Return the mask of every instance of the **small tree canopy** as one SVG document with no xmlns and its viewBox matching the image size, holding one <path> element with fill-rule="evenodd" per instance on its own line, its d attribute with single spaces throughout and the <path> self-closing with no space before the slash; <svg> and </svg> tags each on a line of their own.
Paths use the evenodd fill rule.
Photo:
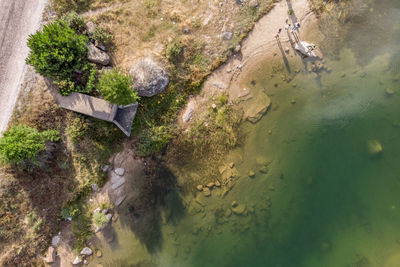
<svg viewBox="0 0 400 267">
<path fill-rule="evenodd" d="M 125 105 L 136 102 L 139 98 L 137 91 L 132 89 L 132 79 L 130 76 L 116 70 L 112 70 L 104 73 L 100 76 L 99 80 L 98 89 L 101 94 L 104 98 L 106 100 L 119 105 Z"/>
<path fill-rule="evenodd" d="M 37 158 L 38 154 L 46 148 L 45 143 L 47 141 L 55 141 L 59 140 L 59 134 L 56 130 L 51 130 L 40 132 L 36 129 L 22 124 L 20 125 L 12 126 L 9 130 L 5 131 L 2 138 L 0 138 L 0 161 L 7 164 L 19 164 L 24 163 L 28 161 L 35 163 Z"/>
<path fill-rule="evenodd" d="M 76 34 L 64 21 L 59 20 L 44 26 L 43 31 L 38 31 L 34 34 L 29 36 L 28 41 L 28 46 L 31 50 L 26 62 L 33 66 L 37 72 L 44 76 L 51 78 L 57 81 L 65 80 L 69 80 L 84 70 L 88 63 L 88 50 L 87 45 L 88 39 L 86 36 Z"/>
</svg>

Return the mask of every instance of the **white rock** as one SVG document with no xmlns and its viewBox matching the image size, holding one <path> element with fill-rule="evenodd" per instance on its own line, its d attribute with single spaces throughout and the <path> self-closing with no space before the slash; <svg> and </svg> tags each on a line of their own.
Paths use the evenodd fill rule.
<svg viewBox="0 0 400 267">
<path fill-rule="evenodd" d="M 105 165 L 102 170 L 104 172 L 108 172 L 112 170 L 112 166 L 108 165 Z"/>
<path fill-rule="evenodd" d="M 124 175 L 125 171 L 125 169 L 123 168 L 117 168 L 113 171 L 118 175 L 120 176 Z"/>
<path fill-rule="evenodd" d="M 126 182 L 125 178 L 121 177 L 118 181 L 111 186 L 112 190 L 114 190 L 122 185 Z"/>
<path fill-rule="evenodd" d="M 54 247 L 57 247 L 61 239 L 59 235 L 55 235 L 57 236 L 53 236 L 51 241 L 51 245 Z"/>
<path fill-rule="evenodd" d="M 189 104 L 188 104 L 186 109 L 182 116 L 182 121 L 186 123 L 187 122 L 192 118 L 194 110 L 194 104 L 193 102 L 189 102 Z"/>
<path fill-rule="evenodd" d="M 72 263 L 73 265 L 77 265 L 82 263 L 82 259 L 78 256 L 77 256 Z"/>
<path fill-rule="evenodd" d="M 82 255 L 88 256 L 92 255 L 93 252 L 89 247 L 85 247 L 85 249 L 84 247 L 80 253 Z"/>
<path fill-rule="evenodd" d="M 98 208 L 97 208 L 92 212 L 95 213 L 99 213 L 101 210 L 99 206 Z"/>
</svg>

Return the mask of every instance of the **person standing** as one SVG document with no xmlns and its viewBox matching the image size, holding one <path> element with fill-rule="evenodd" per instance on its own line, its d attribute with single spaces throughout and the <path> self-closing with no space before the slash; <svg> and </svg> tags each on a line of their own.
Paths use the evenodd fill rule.
<svg viewBox="0 0 400 267">
<path fill-rule="evenodd" d="M 279 29 L 276 35 L 275 36 L 276 39 L 278 39 L 280 34 L 282 30 L 282 28 L 279 28 Z"/>
<path fill-rule="evenodd" d="M 289 31 L 291 24 L 286 24 L 285 29 L 287 31 Z"/>
</svg>

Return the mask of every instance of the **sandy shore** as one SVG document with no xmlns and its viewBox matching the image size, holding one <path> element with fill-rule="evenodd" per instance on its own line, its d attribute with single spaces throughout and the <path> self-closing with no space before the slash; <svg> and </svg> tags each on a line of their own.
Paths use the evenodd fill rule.
<svg viewBox="0 0 400 267">
<path fill-rule="evenodd" d="M 229 95 L 231 102 L 241 98 L 245 101 L 247 106 L 256 105 L 256 103 L 252 103 L 259 97 L 250 95 L 252 94 L 247 89 L 240 86 L 240 80 L 248 74 L 256 64 L 268 58 L 279 60 L 286 63 L 288 57 L 297 57 L 299 62 L 303 61 L 301 55 L 294 51 L 294 47 L 295 41 L 293 35 L 289 32 L 285 31 L 286 19 L 293 26 L 296 22 L 300 23 L 300 28 L 297 34 L 300 40 L 304 38 L 317 39 L 319 37 L 311 36 L 307 36 L 308 28 L 317 26 L 315 22 L 317 19 L 310 6 L 307 0 L 296 0 L 294 1 L 286 0 L 277 3 L 269 13 L 258 21 L 250 34 L 243 42 L 240 52 L 236 53 L 229 61 L 215 71 L 205 82 L 200 94 L 189 100 L 187 106 L 194 109 L 191 121 L 201 118 L 203 111 L 213 104 L 209 101 L 213 96 L 225 93 Z M 190 123 L 183 123 L 181 114 L 179 121 L 181 127 L 186 128 L 190 126 Z M 275 36 L 279 28 L 283 28 L 279 38 L 279 43 Z M 288 15 L 288 9 L 294 10 L 294 14 Z M 182 111 L 183 115 L 188 108 Z M 260 107 L 259 110 L 261 110 L 266 107 Z"/>
</svg>

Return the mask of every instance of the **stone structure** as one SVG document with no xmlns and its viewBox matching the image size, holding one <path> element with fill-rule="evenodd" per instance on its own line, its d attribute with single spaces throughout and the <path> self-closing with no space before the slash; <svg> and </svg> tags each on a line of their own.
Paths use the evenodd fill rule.
<svg viewBox="0 0 400 267">
<path fill-rule="evenodd" d="M 79 93 L 72 93 L 67 96 L 63 96 L 55 92 L 54 96 L 57 103 L 60 107 L 76 112 L 99 119 L 107 121 L 112 122 L 119 128 L 128 136 L 130 136 L 132 123 L 137 111 L 138 103 L 131 104 L 124 106 L 119 106 L 102 99 Z"/>
</svg>

